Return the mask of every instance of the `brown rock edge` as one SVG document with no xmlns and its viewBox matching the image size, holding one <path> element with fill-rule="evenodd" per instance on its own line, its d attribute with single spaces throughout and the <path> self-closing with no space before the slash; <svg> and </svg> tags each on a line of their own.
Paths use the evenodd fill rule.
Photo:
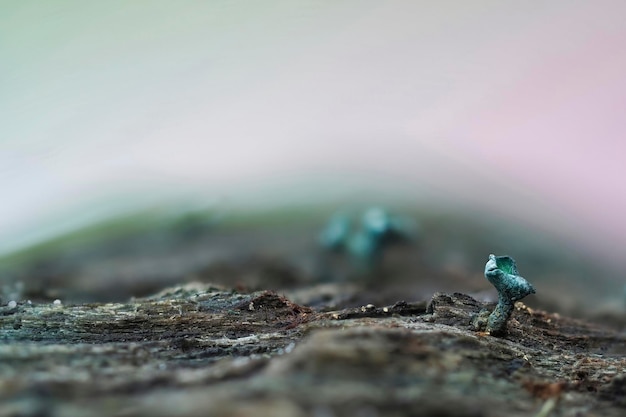
<svg viewBox="0 0 626 417">
<path fill-rule="evenodd" d="M 470 330 L 472 316 L 487 306 L 464 294 L 435 294 L 430 302 L 399 303 L 386 307 L 367 306 L 331 312 L 317 312 L 294 303 L 274 292 L 243 293 L 198 283 L 168 290 L 156 296 L 121 304 L 53 305 L 19 303 L 16 308 L 3 307 L 0 311 L 0 416 L 19 416 L 329 416 L 617 416 L 626 415 L 626 347 L 624 334 L 580 321 L 530 309 L 518 302 L 505 337 L 497 338 Z"/>
</svg>

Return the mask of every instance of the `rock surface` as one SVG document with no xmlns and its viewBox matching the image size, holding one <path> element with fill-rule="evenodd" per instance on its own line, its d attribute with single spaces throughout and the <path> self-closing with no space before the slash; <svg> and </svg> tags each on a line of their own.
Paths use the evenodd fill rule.
<svg viewBox="0 0 626 417">
<path fill-rule="evenodd" d="M 471 330 L 471 317 L 487 306 L 464 294 L 435 294 L 431 301 L 397 303 L 386 307 L 366 306 L 335 311 L 314 310 L 294 303 L 284 296 L 270 291 L 246 293 L 204 284 L 191 284 L 166 290 L 154 296 L 123 303 L 61 305 L 19 303 L 15 308 L 3 307 L 0 313 L 0 415 L 17 416 L 317 416 L 530 416 L 622 416 L 626 411 L 626 336 L 613 330 L 536 310 L 517 303 L 506 336 L 498 338 Z"/>
</svg>

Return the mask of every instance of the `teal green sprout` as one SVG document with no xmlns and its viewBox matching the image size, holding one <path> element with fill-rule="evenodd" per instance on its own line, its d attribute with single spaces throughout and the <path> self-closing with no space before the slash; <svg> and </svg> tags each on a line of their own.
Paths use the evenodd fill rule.
<svg viewBox="0 0 626 417">
<path fill-rule="evenodd" d="M 506 324 L 513 311 L 515 302 L 520 300 L 529 295 L 535 293 L 534 287 L 524 278 L 520 276 L 514 259 L 508 256 L 496 256 L 491 254 L 485 266 L 484 274 L 487 280 L 495 287 L 498 292 L 498 304 L 492 313 L 488 316 L 486 326 L 486 331 L 494 336 L 503 335 L 506 331 Z M 475 325 L 480 328 L 484 326 L 484 322 L 481 319 L 482 313 L 476 320 Z"/>
</svg>

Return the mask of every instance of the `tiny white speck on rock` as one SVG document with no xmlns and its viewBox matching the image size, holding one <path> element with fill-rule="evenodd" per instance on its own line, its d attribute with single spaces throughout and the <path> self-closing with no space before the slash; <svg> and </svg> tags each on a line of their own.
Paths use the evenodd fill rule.
<svg viewBox="0 0 626 417">
<path fill-rule="evenodd" d="M 56 299 L 53 301 L 53 305 L 61 305 L 62 303 L 60 299 Z"/>
<path fill-rule="evenodd" d="M 16 308 L 17 306 L 17 302 L 14 300 L 12 300 L 8 302 L 7 306 L 10 308 Z"/>
</svg>

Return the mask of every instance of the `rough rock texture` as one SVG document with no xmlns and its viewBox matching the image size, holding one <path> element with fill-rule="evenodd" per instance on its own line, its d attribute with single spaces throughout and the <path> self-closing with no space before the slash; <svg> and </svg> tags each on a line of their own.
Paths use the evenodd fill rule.
<svg viewBox="0 0 626 417">
<path fill-rule="evenodd" d="M 273 292 L 244 293 L 202 284 L 192 284 L 121 304 L 93 304 L 65 305 L 20 303 L 14 308 L 3 307 L 0 313 L 0 415 L 31 416 L 312 416 L 316 417 L 434 415 L 459 416 L 623 416 L 626 412 L 626 336 L 611 330 L 540 311 L 533 311 L 518 302 L 504 337 L 497 338 L 471 330 L 472 317 L 486 306 L 464 294 L 435 294 L 430 302 L 399 303 L 386 307 L 367 306 L 323 313 L 298 305 Z"/>
</svg>

